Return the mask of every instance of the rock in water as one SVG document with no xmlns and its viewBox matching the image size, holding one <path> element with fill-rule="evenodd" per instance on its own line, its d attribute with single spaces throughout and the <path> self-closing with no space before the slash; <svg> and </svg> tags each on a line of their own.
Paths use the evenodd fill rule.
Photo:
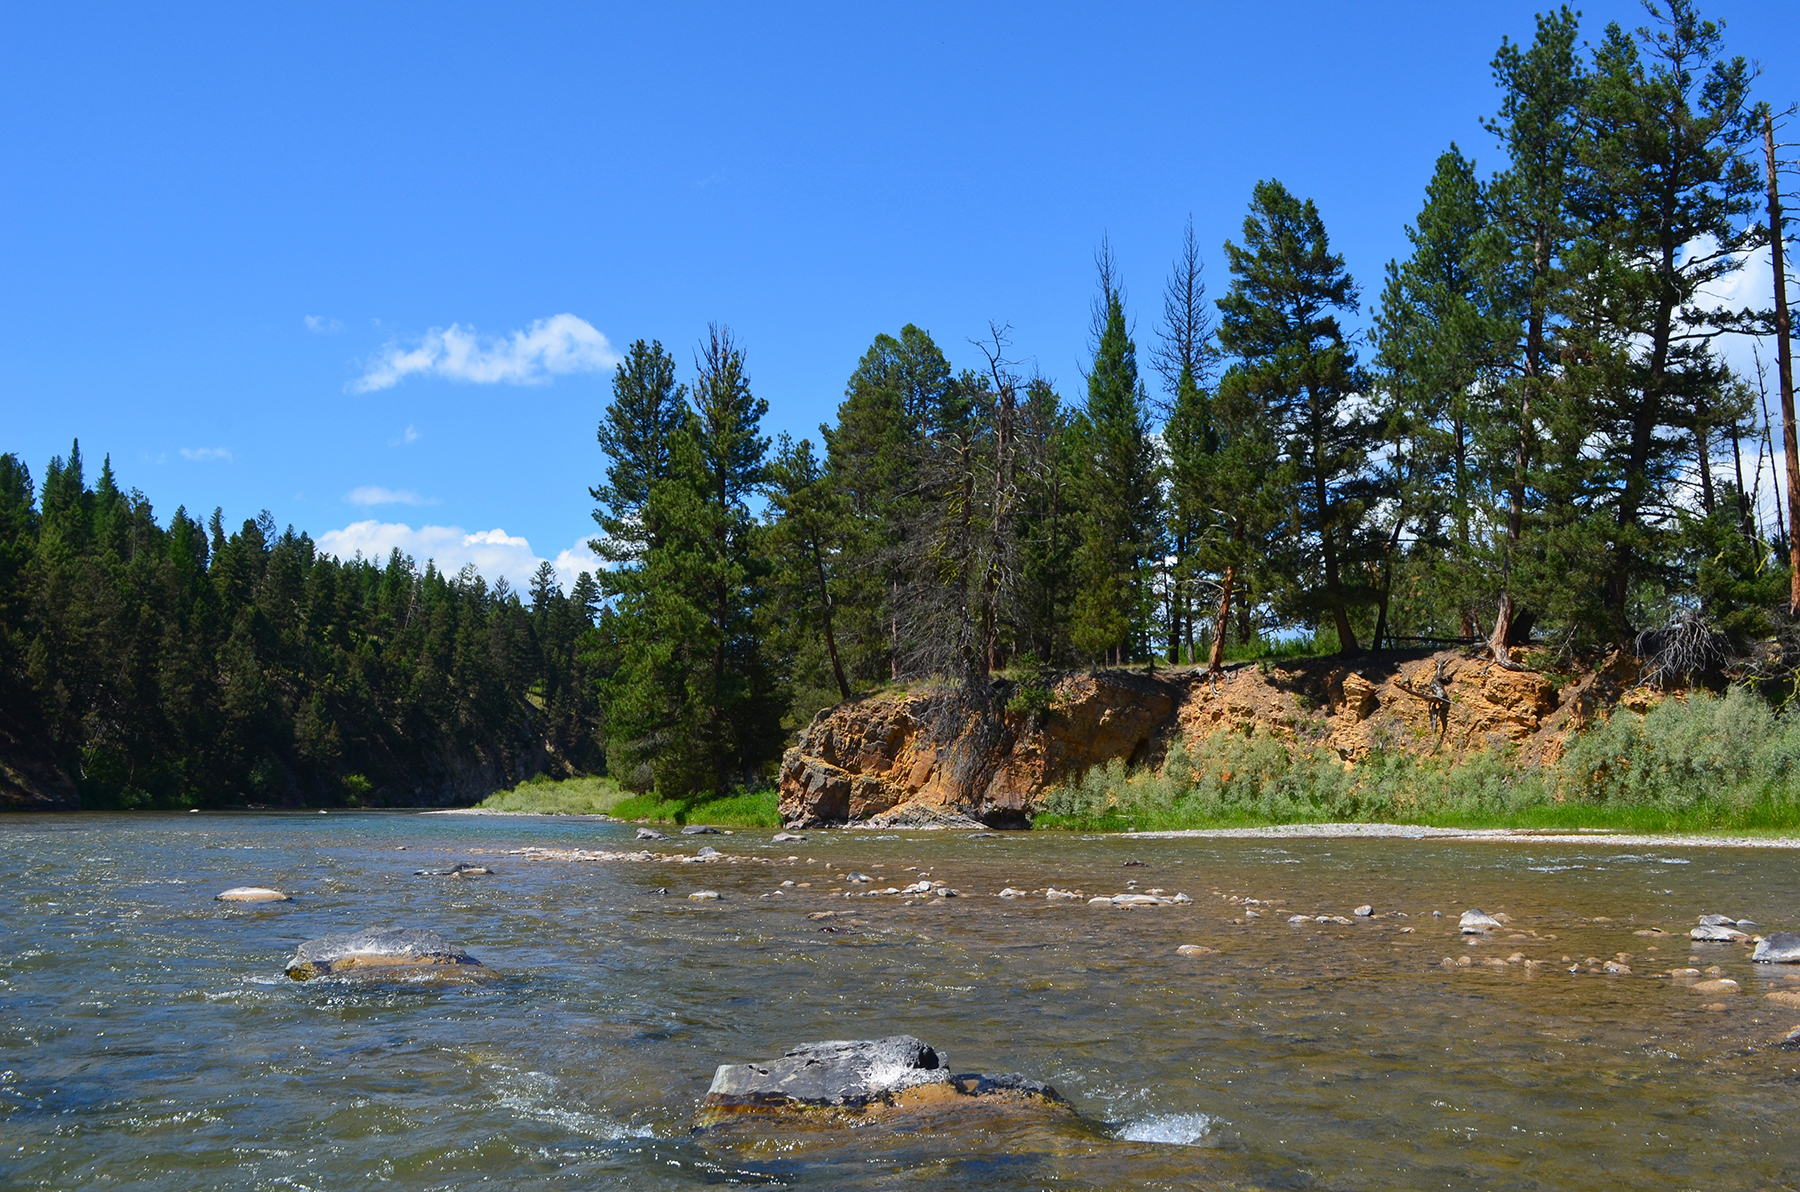
<svg viewBox="0 0 1800 1192">
<path fill-rule="evenodd" d="M 784 831 L 776 834 L 772 839 L 774 843 L 795 842 L 804 842 L 807 838 L 803 835 Z"/>
<path fill-rule="evenodd" d="M 874 1040 L 818 1042 L 800 1045 L 774 1061 L 719 1066 L 696 1120 L 697 1129 L 716 1127 L 744 1114 L 806 1114 L 823 1110 L 832 1123 L 854 1125 L 869 1117 L 939 1105 L 966 1097 L 1017 1108 L 1047 1108 L 1073 1115 L 1066 1101 L 1049 1085 L 1014 1074 L 952 1074 L 936 1050 L 914 1037 L 903 1035 Z"/>
<path fill-rule="evenodd" d="M 1783 1049 L 1800 1050 L 1800 1025 L 1796 1025 L 1777 1045 Z"/>
<path fill-rule="evenodd" d="M 1700 915 L 1697 921 L 1701 926 L 1715 926 L 1734 927 L 1738 924 L 1736 919 L 1730 916 L 1715 914 Z"/>
<path fill-rule="evenodd" d="M 433 869 L 421 869 L 413 871 L 415 876 L 432 876 L 461 877 L 491 875 L 493 871 L 483 866 L 479 866 L 463 863 L 459 863 L 447 868 Z"/>
<path fill-rule="evenodd" d="M 255 903 L 286 901 L 292 900 L 289 895 L 280 891 L 264 887 L 236 887 L 223 891 L 214 897 L 219 901 Z"/>
<path fill-rule="evenodd" d="M 1371 905 L 1365 904 L 1354 909 L 1352 913 L 1358 917 L 1373 917 L 1373 909 Z"/>
<path fill-rule="evenodd" d="M 1702 925 L 1691 929 L 1690 936 L 1694 941 L 1709 942 L 1737 942 L 1749 940 L 1749 935 L 1733 927 L 1710 925 Z"/>
<path fill-rule="evenodd" d="M 1480 934 L 1503 926 L 1498 920 L 1477 909 L 1472 909 L 1463 913 L 1460 919 L 1460 929 L 1463 934 Z"/>
<path fill-rule="evenodd" d="M 1800 963 L 1800 933 L 1788 932 L 1775 932 L 1757 941 L 1751 960 L 1766 963 Z"/>
<path fill-rule="evenodd" d="M 449 966 L 480 966 L 480 962 L 463 950 L 453 946 L 435 932 L 404 928 L 387 928 L 325 936 L 302 943 L 286 967 L 287 975 L 296 980 L 353 972 L 375 976 L 396 976 L 396 970 Z"/>
<path fill-rule="evenodd" d="M 636 832 L 636 839 L 641 840 L 665 840 L 666 836 L 661 832 L 645 827 L 639 827 Z"/>
<path fill-rule="evenodd" d="M 720 830 L 715 827 L 699 825 L 684 825 L 680 831 L 680 835 L 699 835 L 720 834 Z"/>
</svg>

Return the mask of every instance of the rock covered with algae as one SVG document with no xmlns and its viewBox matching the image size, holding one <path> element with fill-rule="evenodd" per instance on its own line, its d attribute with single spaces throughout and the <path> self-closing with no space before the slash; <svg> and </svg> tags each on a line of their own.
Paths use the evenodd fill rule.
<svg viewBox="0 0 1800 1192">
<path fill-rule="evenodd" d="M 480 962 L 461 948 L 452 945 L 436 932 L 409 928 L 387 928 L 329 935 L 302 943 L 286 967 L 286 975 L 295 980 L 350 973 L 361 976 L 388 977 L 403 975 L 406 970 L 428 970 L 481 969 Z"/>
</svg>

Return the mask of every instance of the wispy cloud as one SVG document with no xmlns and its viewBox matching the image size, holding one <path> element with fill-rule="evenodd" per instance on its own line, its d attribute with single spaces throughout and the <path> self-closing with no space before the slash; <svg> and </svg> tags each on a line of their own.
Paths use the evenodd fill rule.
<svg viewBox="0 0 1800 1192">
<path fill-rule="evenodd" d="M 566 313 L 535 321 L 527 328 L 499 338 L 480 336 L 474 328 L 455 324 L 447 329 L 433 328 L 415 342 L 390 341 L 349 389 L 355 393 L 389 389 L 411 374 L 432 375 L 466 383 L 527 385 L 542 383 L 555 375 L 606 370 L 618 365 L 620 358 L 603 334 L 580 317 Z"/>
<path fill-rule="evenodd" d="M 511 535 L 499 528 L 468 533 L 462 527 L 425 525 L 416 529 L 402 523 L 387 523 L 370 519 L 319 535 L 318 550 L 347 560 L 358 554 L 381 563 L 396 549 L 413 558 L 420 568 L 430 559 L 440 570 L 453 573 L 470 564 L 490 583 L 504 576 L 517 591 L 525 592 L 536 569 L 546 560 L 536 555 L 526 537 Z M 568 593 L 580 572 L 599 572 L 601 564 L 582 539 L 557 554 L 551 561 L 563 590 Z"/>
<path fill-rule="evenodd" d="M 378 486 L 363 486 L 353 489 L 344 499 L 349 503 L 367 507 L 396 504 L 414 506 L 434 505 L 442 502 L 437 498 L 426 498 L 411 490 L 396 490 Z"/>
<path fill-rule="evenodd" d="M 305 315 L 304 320 L 304 325 L 310 332 L 327 334 L 341 331 L 344 325 L 340 320 L 330 317 L 314 315 Z"/>
<path fill-rule="evenodd" d="M 408 424 L 399 437 L 389 441 L 390 446 L 395 446 L 411 444 L 419 439 L 420 433 L 413 424 Z"/>
<path fill-rule="evenodd" d="M 208 447 L 194 448 L 184 447 L 179 449 L 179 454 L 186 460 L 198 462 L 217 461 L 232 462 L 233 454 L 230 449 L 223 447 Z"/>
</svg>

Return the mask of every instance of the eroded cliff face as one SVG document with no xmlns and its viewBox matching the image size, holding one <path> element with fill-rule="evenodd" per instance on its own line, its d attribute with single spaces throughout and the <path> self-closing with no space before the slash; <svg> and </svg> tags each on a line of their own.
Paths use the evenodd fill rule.
<svg viewBox="0 0 1800 1192">
<path fill-rule="evenodd" d="M 1618 702 L 1640 709 L 1659 696 L 1637 685 L 1636 660 L 1616 653 L 1597 666 L 1553 676 L 1536 670 L 1512 671 L 1456 653 L 1394 653 L 1347 660 L 1308 660 L 1285 665 L 1242 665 L 1213 678 L 1196 669 L 1066 675 L 1055 687 L 1052 711 L 1043 716 L 1005 714 L 1006 683 L 975 695 L 938 687 L 860 697 L 821 712 L 783 758 L 780 782 L 782 816 L 790 825 L 977 820 L 994 827 L 1023 826 L 1049 787 L 1118 758 L 1132 765 L 1160 765 L 1170 744 L 1181 735 L 1191 753 L 1204 752 L 1206 738 L 1223 731 L 1267 734 L 1302 749 L 1324 746 L 1350 766 L 1377 750 L 1463 755 L 1500 746 L 1515 750 L 1521 765 L 1555 762 L 1569 732 Z M 1441 665 L 1448 707 L 1432 698 Z"/>
</svg>

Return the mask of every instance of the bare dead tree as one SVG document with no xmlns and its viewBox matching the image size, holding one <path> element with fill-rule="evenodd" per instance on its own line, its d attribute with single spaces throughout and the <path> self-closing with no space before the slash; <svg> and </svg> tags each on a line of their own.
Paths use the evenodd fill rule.
<svg viewBox="0 0 1800 1192">
<path fill-rule="evenodd" d="M 1780 179 L 1781 165 L 1778 159 L 1774 115 L 1764 111 L 1764 137 L 1766 165 L 1768 230 L 1774 286 L 1774 333 L 1776 341 L 1778 383 L 1783 419 L 1783 435 L 1787 486 L 1788 524 L 1800 528 L 1800 441 L 1797 437 L 1791 346 L 1792 327 L 1788 305 L 1784 253 L 1785 226 L 1781 211 Z M 1789 539 L 1791 584 L 1789 613 L 1800 616 L 1800 532 Z"/>
<path fill-rule="evenodd" d="M 1167 394 L 1175 394 L 1184 368 L 1188 370 L 1196 385 L 1204 388 L 1210 381 L 1215 359 L 1213 340 L 1215 318 L 1206 297 L 1203 260 L 1198 247 L 1190 214 L 1185 230 L 1182 246 L 1174 262 L 1165 288 L 1162 317 L 1158 325 L 1159 345 L 1151 354 L 1151 363 L 1162 378 Z"/>
</svg>

